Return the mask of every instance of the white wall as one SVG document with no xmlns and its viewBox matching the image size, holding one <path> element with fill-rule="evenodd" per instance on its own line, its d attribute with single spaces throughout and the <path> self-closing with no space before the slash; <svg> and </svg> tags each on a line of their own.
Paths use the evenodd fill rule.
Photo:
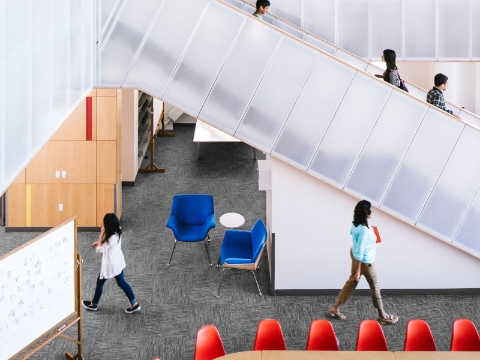
<svg viewBox="0 0 480 360">
<path fill-rule="evenodd" d="M 351 263 L 349 252 L 351 241 L 349 233 L 353 212 L 357 199 L 271 156 L 272 203 L 272 230 L 275 234 L 275 289 L 340 289 L 349 275 Z M 378 225 L 383 242 L 378 245 L 376 263 L 381 289 L 415 289 L 476 288 L 480 287 L 480 260 L 413 227 L 375 208 L 370 223 Z M 366 281 L 362 280 L 358 288 L 368 288 Z"/>
</svg>

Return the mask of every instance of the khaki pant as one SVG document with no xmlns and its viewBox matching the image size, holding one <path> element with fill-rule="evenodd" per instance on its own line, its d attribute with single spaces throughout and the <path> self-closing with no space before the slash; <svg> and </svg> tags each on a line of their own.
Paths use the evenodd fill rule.
<svg viewBox="0 0 480 360">
<path fill-rule="evenodd" d="M 377 279 L 375 268 L 373 264 L 369 264 L 361 263 L 361 275 L 363 275 L 367 281 L 370 287 L 372 299 L 374 307 L 379 310 L 383 310 L 383 305 L 381 297 L 379 285 Z M 350 249 L 350 255 L 352 260 L 351 277 L 345 284 L 338 296 L 338 300 L 343 304 L 348 300 L 359 283 L 351 279 L 355 277 L 356 269 L 353 254 Z"/>
</svg>

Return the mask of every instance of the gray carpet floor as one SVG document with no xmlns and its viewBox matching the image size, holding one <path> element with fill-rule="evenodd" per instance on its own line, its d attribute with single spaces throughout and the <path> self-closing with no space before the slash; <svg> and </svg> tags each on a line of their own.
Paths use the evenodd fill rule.
<svg viewBox="0 0 480 360">
<path fill-rule="evenodd" d="M 239 212 L 247 219 L 242 229 L 249 229 L 258 218 L 265 220 L 265 193 L 257 190 L 257 164 L 252 159 L 252 149 L 241 143 L 203 144 L 200 151 L 201 159 L 196 160 L 196 144 L 192 143 L 194 126 L 183 125 L 175 128 L 175 138 L 160 138 L 156 146 L 155 163 L 166 168 L 166 173 L 139 173 L 134 187 L 123 187 L 123 248 L 127 264 L 125 276 L 142 307 L 141 311 L 128 316 L 123 309 L 129 305 L 126 297 L 113 280 L 108 281 L 97 312 L 84 312 L 83 333 L 85 359 L 151 359 L 158 356 L 163 360 L 193 359 L 196 329 L 208 324 L 216 325 L 222 337 L 227 353 L 251 350 L 257 325 L 261 319 L 272 318 L 280 320 L 289 350 L 301 350 L 305 348 L 310 321 L 328 317 L 327 310 L 335 300 L 334 296 L 317 297 L 313 296 L 275 297 L 268 295 L 269 277 L 266 253 L 262 261 L 258 276 L 259 283 L 265 295 L 259 298 L 252 275 L 246 272 L 226 272 L 220 300 L 215 298 L 220 272 L 216 267 L 209 268 L 203 243 L 178 243 L 170 269 L 166 267 L 173 245 L 173 236 L 165 227 L 169 214 L 173 195 L 183 193 L 208 193 L 214 196 L 217 227 L 210 232 L 213 241 L 209 245 L 212 261 L 216 262 L 225 229 L 217 220 L 224 212 Z M 390 350 L 402 350 L 407 320 L 415 318 L 425 319 L 430 325 L 439 350 L 449 350 L 452 320 L 462 317 L 470 318 L 480 327 L 480 296 L 383 296 L 386 310 L 399 315 L 400 321 L 396 325 L 383 327 Z M 359 321 L 377 317 L 369 297 L 355 295 L 341 310 L 349 317 L 346 321 L 332 321 L 342 350 L 354 350 Z M 79 233 L 79 252 L 84 257 L 83 278 L 84 299 L 92 299 L 101 259 L 90 247 L 98 233 Z M 75 347 L 63 339 L 56 339 L 35 355 L 32 359 L 64 359 L 64 351 L 75 351 Z M 0 227 L 0 255 L 39 235 L 35 233 L 6 233 Z M 265 156 L 257 151 L 259 159 Z M 69 330 L 72 336 L 76 330 Z"/>
</svg>

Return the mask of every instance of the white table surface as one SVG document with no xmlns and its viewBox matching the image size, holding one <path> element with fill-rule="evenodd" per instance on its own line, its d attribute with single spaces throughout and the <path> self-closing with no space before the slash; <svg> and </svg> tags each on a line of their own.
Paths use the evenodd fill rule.
<svg viewBox="0 0 480 360">
<path fill-rule="evenodd" d="M 197 119 L 194 136 L 194 142 L 241 142 L 241 141 L 213 127 Z"/>
<path fill-rule="evenodd" d="M 245 221 L 245 218 L 241 215 L 240 214 L 231 212 L 232 213 L 227 213 L 222 215 L 220 218 L 220 223 L 224 226 L 230 229 L 239 227 L 243 225 Z"/>
</svg>

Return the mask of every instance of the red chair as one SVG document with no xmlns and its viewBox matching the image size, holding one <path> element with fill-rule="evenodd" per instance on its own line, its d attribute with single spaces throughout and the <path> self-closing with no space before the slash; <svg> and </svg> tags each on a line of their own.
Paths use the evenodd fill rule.
<svg viewBox="0 0 480 360">
<path fill-rule="evenodd" d="M 379 323 L 375 320 L 365 320 L 360 323 L 359 328 L 356 347 L 356 351 L 388 351 L 388 346 L 382 329 Z"/>
<path fill-rule="evenodd" d="M 314 320 L 311 324 L 306 347 L 306 350 L 333 351 L 339 351 L 338 340 L 336 336 L 332 325 L 330 321 L 326 320 Z"/>
<path fill-rule="evenodd" d="M 415 319 L 417 320 L 410 320 L 407 324 L 405 342 L 404 347 L 404 351 L 437 351 L 434 339 L 428 324 L 423 320 Z"/>
<path fill-rule="evenodd" d="M 212 360 L 222 356 L 226 355 L 226 353 L 219 333 L 217 329 L 214 325 L 208 325 L 201 328 L 197 331 L 196 342 L 194 356 L 194 360 Z"/>
<path fill-rule="evenodd" d="M 286 346 L 280 324 L 277 320 L 269 319 L 265 319 L 260 322 L 258 326 L 255 340 L 253 349 L 254 351 L 271 350 L 286 350 Z"/>
<path fill-rule="evenodd" d="M 467 319 L 456 319 L 453 324 L 450 351 L 480 351 L 480 338 L 477 330 L 473 322 Z"/>
</svg>

